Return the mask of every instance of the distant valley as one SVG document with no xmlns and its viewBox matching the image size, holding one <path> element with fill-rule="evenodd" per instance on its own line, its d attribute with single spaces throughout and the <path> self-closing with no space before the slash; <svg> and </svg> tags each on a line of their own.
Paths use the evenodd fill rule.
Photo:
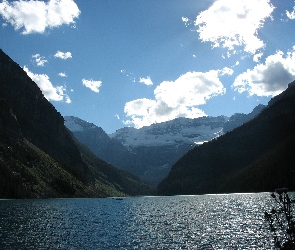
<svg viewBox="0 0 295 250">
<path fill-rule="evenodd" d="M 271 191 L 278 187 L 287 187 L 295 191 L 294 177 L 295 125 L 295 81 L 291 83 L 285 91 L 271 99 L 267 106 L 259 105 L 249 114 L 235 114 L 231 116 L 203 117 L 193 119 L 181 118 L 137 129 L 129 127 L 122 128 L 109 135 L 104 132 L 102 128 L 73 116 L 63 117 L 44 96 L 36 83 L 31 80 L 23 69 L 0 49 L 0 194 L 0 198 L 38 198 L 61 197 L 100 197 L 117 196 L 195 194 L 232 192 L 252 192 Z"/>
<path fill-rule="evenodd" d="M 93 152 L 100 158 L 119 168 L 128 171 L 155 186 L 168 174 L 173 164 L 186 153 L 191 149 L 195 147 L 220 136 L 238 126 L 252 119 L 264 109 L 264 105 L 259 105 L 249 114 L 235 114 L 230 117 L 223 116 L 215 117 L 202 117 L 193 119 L 183 118 L 177 118 L 173 120 L 137 129 L 130 127 L 126 127 L 118 130 L 111 135 L 107 135 L 100 127 L 82 120 L 76 117 L 65 117 L 65 125 L 81 143 L 85 144 Z"/>
</svg>

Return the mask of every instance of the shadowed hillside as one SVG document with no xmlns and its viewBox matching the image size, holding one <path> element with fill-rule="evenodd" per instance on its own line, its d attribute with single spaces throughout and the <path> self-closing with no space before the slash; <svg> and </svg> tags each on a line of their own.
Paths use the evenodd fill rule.
<svg viewBox="0 0 295 250">
<path fill-rule="evenodd" d="M 173 166 L 171 171 L 167 177 L 159 184 L 158 189 L 160 194 L 191 194 L 235 192 L 270 191 L 277 187 L 286 186 L 291 189 L 295 189 L 294 175 L 295 163 L 294 151 L 295 147 L 294 141 L 295 115 L 295 81 L 290 83 L 288 89 L 272 99 L 267 107 L 255 118 L 226 134 L 220 137 L 193 149 L 185 155 Z"/>
<path fill-rule="evenodd" d="M 0 49 L 0 170 L 0 197 L 12 198 L 17 197 L 55 197 L 92 196 L 101 197 L 105 196 L 146 194 L 151 192 L 150 188 L 135 177 L 112 166 L 98 159 L 86 148 L 78 143 L 64 125 L 63 118 L 43 95 L 39 88 L 15 62 Z"/>
</svg>

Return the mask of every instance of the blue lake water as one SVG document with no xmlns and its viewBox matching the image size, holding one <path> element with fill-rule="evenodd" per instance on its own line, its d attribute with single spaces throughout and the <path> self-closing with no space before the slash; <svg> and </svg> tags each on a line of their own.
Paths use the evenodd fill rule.
<svg viewBox="0 0 295 250">
<path fill-rule="evenodd" d="M 272 201 L 268 193 L 254 194 L 207 195 L 193 196 L 151 197 L 125 198 L 121 200 L 112 198 L 90 199 L 53 199 L 31 200 L 0 200 L 0 249 L 272 249 L 272 239 L 269 233 L 268 226 L 264 221 L 264 211 L 268 211 L 272 205 Z"/>
</svg>

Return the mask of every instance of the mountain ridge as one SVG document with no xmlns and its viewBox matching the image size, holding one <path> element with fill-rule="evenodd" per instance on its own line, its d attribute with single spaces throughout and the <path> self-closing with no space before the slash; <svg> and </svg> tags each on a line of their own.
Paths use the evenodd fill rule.
<svg viewBox="0 0 295 250">
<path fill-rule="evenodd" d="M 202 117 L 193 119 L 185 118 L 177 118 L 170 121 L 154 124 L 137 129 L 129 127 L 126 127 L 118 130 L 114 133 L 109 136 L 119 141 L 124 145 L 128 147 L 147 146 L 151 145 L 155 146 L 168 145 L 174 145 L 175 143 L 179 143 L 196 144 L 203 143 L 204 141 L 212 139 L 212 133 L 218 136 L 222 133 L 222 129 L 223 125 L 229 118 L 225 116 L 220 116 L 216 117 Z"/>
<path fill-rule="evenodd" d="M 194 147 L 224 134 L 223 129 L 229 122 L 232 129 L 249 120 L 256 116 L 265 106 L 259 105 L 249 114 L 238 114 L 238 119 L 236 114 L 229 118 L 225 116 L 211 117 L 204 117 L 192 119 L 186 118 L 177 118 L 173 120 L 156 124 L 138 129 L 127 127 L 118 130 L 111 135 L 107 135 L 102 128 L 82 120 L 76 117 L 65 117 L 65 125 L 81 143 L 86 145 L 100 158 L 119 168 L 126 170 L 134 174 L 155 186 L 168 174 L 172 165 L 182 156 L 188 151 Z"/>
</svg>

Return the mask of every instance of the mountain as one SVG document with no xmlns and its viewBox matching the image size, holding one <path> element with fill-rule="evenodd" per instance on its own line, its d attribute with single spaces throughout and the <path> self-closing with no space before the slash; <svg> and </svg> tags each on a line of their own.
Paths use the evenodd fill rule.
<svg viewBox="0 0 295 250">
<path fill-rule="evenodd" d="M 202 144 L 224 134 L 224 127 L 230 130 L 255 117 L 265 106 L 259 105 L 249 114 L 235 114 L 229 118 L 224 116 L 214 117 L 203 117 L 194 119 L 182 118 L 177 118 L 171 121 L 155 124 L 138 129 L 130 127 L 123 128 L 110 135 L 108 135 L 100 128 L 93 124 L 82 120 L 76 117 L 65 117 L 65 125 L 81 143 L 85 144 L 93 152 L 100 158 L 113 165 L 121 169 L 128 171 L 155 186 L 168 174 L 173 164 L 188 151 L 194 147 Z"/>
<path fill-rule="evenodd" d="M 265 105 L 260 104 L 254 108 L 252 112 L 248 114 L 238 113 L 235 114 L 231 116 L 227 122 L 225 124 L 223 128 L 223 133 L 229 132 L 230 131 L 237 127 L 241 126 L 242 124 L 247 122 L 256 117 L 265 107 Z"/>
<path fill-rule="evenodd" d="M 137 169 L 138 169 L 141 163 L 138 160 L 137 155 L 129 150 L 118 141 L 109 137 L 104 131 L 103 129 L 93 124 L 76 117 L 70 116 L 64 116 L 65 123 L 64 121 L 65 126 L 69 129 L 77 140 L 88 147 L 93 153 L 101 159 L 119 168 L 124 170 L 138 175 Z"/>
<path fill-rule="evenodd" d="M 220 135 L 224 124 L 228 118 L 222 116 L 220 117 L 206 117 L 195 119 L 179 118 L 172 121 L 156 124 L 138 129 L 129 127 L 117 130 L 114 134 L 108 135 L 100 128 L 92 124 L 75 117 L 65 117 L 65 126 L 72 132 L 76 139 L 88 147 L 100 158 L 119 168 L 130 172 L 155 186 L 167 175 L 173 163 L 177 160 L 190 149 L 196 145 Z"/>
<path fill-rule="evenodd" d="M 177 118 L 171 121 L 154 124 L 138 129 L 128 127 L 117 130 L 116 132 L 110 135 L 110 137 L 120 142 L 138 156 L 137 160 L 142 163 L 136 174 L 140 176 L 144 180 L 148 181 L 154 185 L 157 185 L 169 172 L 173 164 L 186 153 L 193 148 L 222 135 L 227 131 L 231 130 L 252 119 L 265 107 L 262 105 L 258 105 L 249 115 L 241 114 L 235 114 L 229 118 L 225 116 L 211 117 L 202 117 L 193 119 L 183 118 Z"/>
<path fill-rule="evenodd" d="M 118 130 L 114 133 L 110 135 L 110 137 L 120 142 L 131 151 L 138 156 L 138 161 L 142 163 L 140 167 L 137 170 L 138 176 L 155 186 L 168 174 L 173 164 L 189 150 L 198 145 L 222 134 L 223 125 L 228 119 L 227 117 L 221 116 L 219 117 L 203 117 L 194 119 L 182 118 L 177 118 L 171 121 L 154 124 L 137 129 L 130 127 L 126 127 Z"/>
<path fill-rule="evenodd" d="M 64 125 L 64 119 L 44 96 L 38 86 L 27 76 L 26 72 L 0 49 L 0 171 L 0 197 L 4 198 L 77 197 L 99 197 L 119 195 L 132 195 L 150 193 L 151 189 L 137 178 L 128 173 L 118 169 L 99 159 L 87 148 L 78 142 Z"/>
<path fill-rule="evenodd" d="M 205 141 L 211 140 L 212 138 L 217 137 L 223 133 L 223 127 L 228 118 L 224 116 L 217 117 L 204 117 L 192 119 L 186 118 L 177 118 L 173 120 L 165 122 L 154 124 L 137 129 L 130 127 L 126 127 L 118 130 L 109 137 L 119 140 L 122 144 L 131 149 L 142 146 L 152 146 L 175 145 L 183 144 L 196 145 L 201 144 Z"/>
<path fill-rule="evenodd" d="M 160 194 L 197 194 L 231 192 L 247 192 L 270 191 L 283 186 L 295 190 L 294 174 L 295 124 L 295 81 L 290 83 L 285 91 L 271 100 L 267 106 L 255 117 L 246 123 L 211 141 L 193 149 L 188 152 L 174 164 L 169 174 L 158 186 L 158 190 Z"/>
</svg>

